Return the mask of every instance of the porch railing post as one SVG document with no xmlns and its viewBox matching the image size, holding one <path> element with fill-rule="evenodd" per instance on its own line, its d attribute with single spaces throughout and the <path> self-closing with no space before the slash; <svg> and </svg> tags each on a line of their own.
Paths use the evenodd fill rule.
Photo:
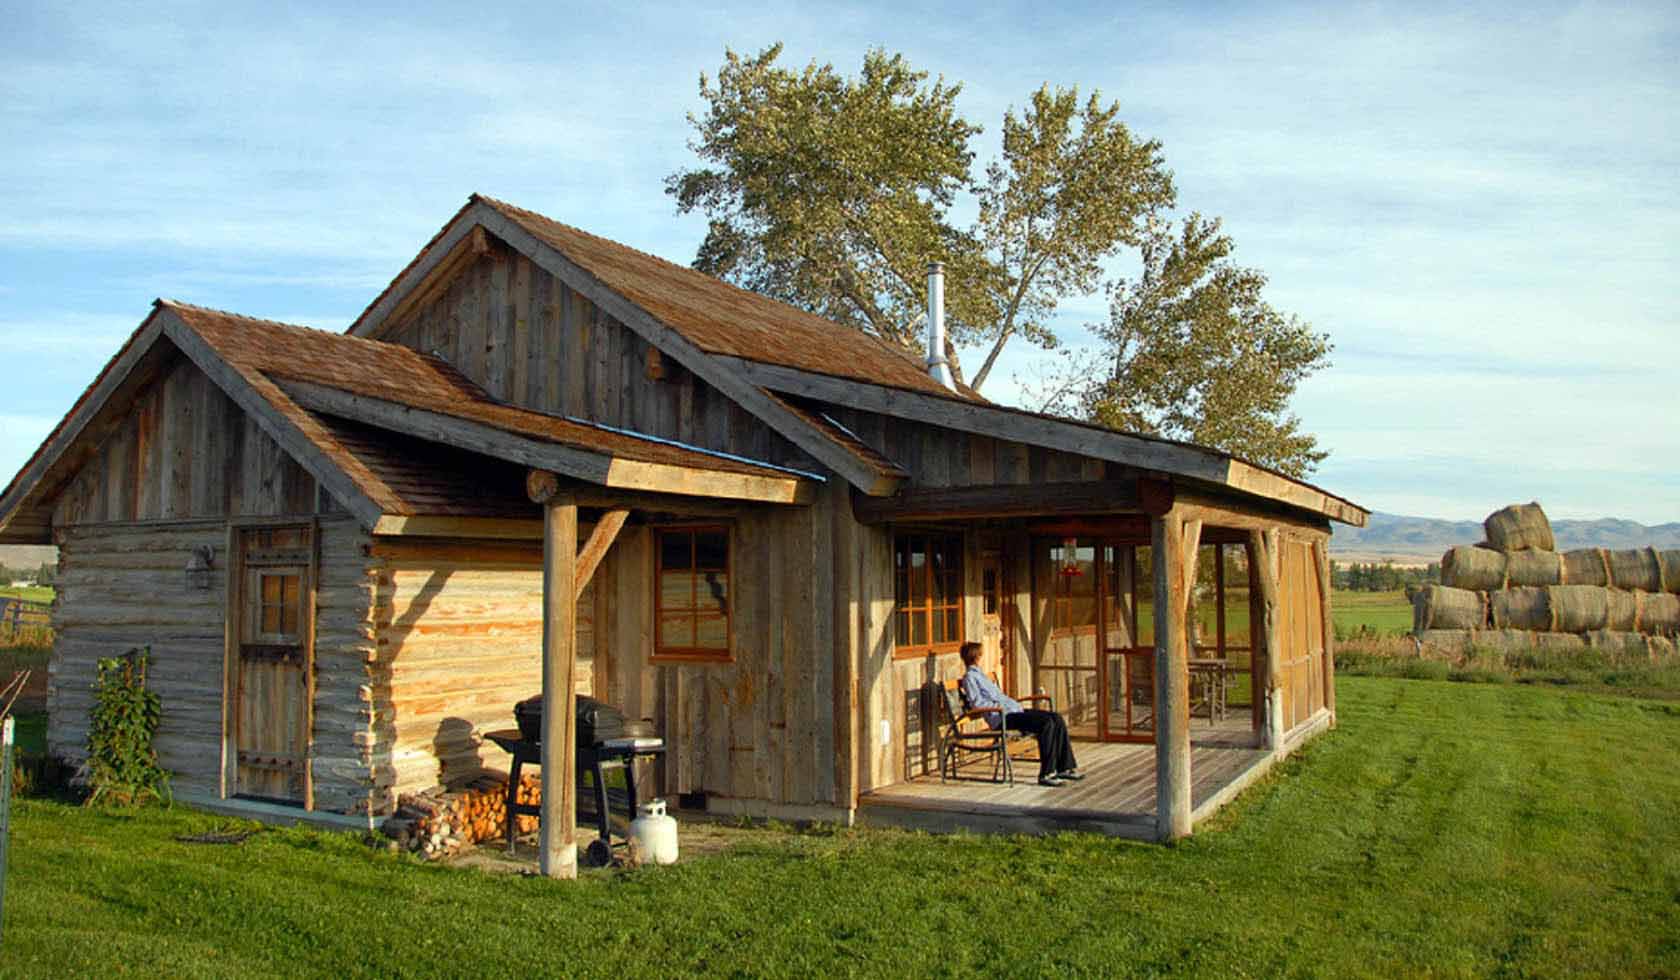
<svg viewBox="0 0 1680 980">
<path fill-rule="evenodd" d="M 1186 553 L 1194 554 L 1195 544 L 1186 545 L 1184 523 L 1175 509 L 1151 518 L 1155 648 L 1156 832 L 1162 842 L 1190 835 L 1192 811 L 1187 634 L 1188 599 L 1196 564 L 1186 560 Z"/>
<path fill-rule="evenodd" d="M 575 738 L 575 642 L 577 539 L 577 506 L 574 496 L 556 493 L 545 502 L 544 543 L 543 713 L 541 746 L 540 871 L 544 876 L 569 879 L 577 876 Z"/>
</svg>

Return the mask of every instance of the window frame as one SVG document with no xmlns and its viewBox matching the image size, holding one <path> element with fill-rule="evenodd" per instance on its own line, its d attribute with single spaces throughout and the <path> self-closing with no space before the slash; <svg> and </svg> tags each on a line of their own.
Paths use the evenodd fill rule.
<svg viewBox="0 0 1680 980">
<path fill-rule="evenodd" d="M 957 653 L 967 638 L 966 604 L 967 594 L 967 560 L 965 535 L 960 532 L 905 529 L 895 533 L 893 540 L 892 565 L 894 603 L 891 623 L 894 659 L 912 659 L 925 656 Z M 907 579 L 905 592 L 900 591 L 899 559 L 902 547 L 922 541 L 926 558 L 920 605 L 906 605 L 916 592 Z M 935 605 L 933 543 L 937 541 L 950 545 L 948 554 L 955 557 L 956 588 L 950 601 Z M 899 643 L 900 616 L 907 615 L 924 617 L 923 625 L 928 642 L 921 644 Z M 933 642 L 935 618 L 952 610 L 956 612 L 956 638 Z M 913 635 L 913 629 L 906 629 L 906 637 Z"/>
<path fill-rule="evenodd" d="M 733 553 L 735 549 L 733 527 L 726 523 L 709 522 L 657 525 L 652 527 L 653 568 L 651 605 L 653 618 L 651 663 L 678 663 L 682 664 L 727 663 L 735 659 L 734 608 L 736 589 L 733 572 Z M 669 534 L 685 534 L 690 538 L 691 572 L 705 571 L 698 568 L 698 550 L 695 546 L 695 536 L 704 533 L 721 533 L 724 539 L 725 551 L 723 572 L 726 591 L 722 617 L 724 622 L 725 644 L 722 648 L 692 646 L 667 648 L 663 642 L 663 624 L 667 611 L 664 607 L 663 575 L 665 571 L 663 537 Z M 696 605 L 686 610 L 670 610 L 671 613 L 689 612 L 694 635 L 698 635 L 700 609 Z"/>
</svg>

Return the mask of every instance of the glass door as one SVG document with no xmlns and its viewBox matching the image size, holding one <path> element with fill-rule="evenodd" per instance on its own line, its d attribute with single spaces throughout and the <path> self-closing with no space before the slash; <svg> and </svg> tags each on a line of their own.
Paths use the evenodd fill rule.
<svg viewBox="0 0 1680 980">
<path fill-rule="evenodd" d="M 1153 581 L 1148 548 L 1104 542 L 1101 549 L 1100 634 L 1103 640 L 1100 664 L 1102 699 L 1099 738 L 1111 741 L 1150 742 L 1153 738 L 1153 671 L 1154 661 L 1151 595 Z"/>
<path fill-rule="evenodd" d="M 1098 619 L 1099 567 L 1096 540 L 1070 537 L 1045 541 L 1038 546 L 1038 576 L 1048 600 L 1044 613 L 1047 638 L 1036 675 L 1041 689 L 1054 698 L 1056 710 L 1066 719 L 1070 733 L 1076 737 L 1099 738 L 1102 727 Z"/>
</svg>

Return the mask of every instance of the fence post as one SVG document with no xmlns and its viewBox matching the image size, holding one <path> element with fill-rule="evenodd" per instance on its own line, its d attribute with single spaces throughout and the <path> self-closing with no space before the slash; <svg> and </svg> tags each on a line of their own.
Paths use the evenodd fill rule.
<svg viewBox="0 0 1680 980">
<path fill-rule="evenodd" d="M 14 717 L 9 714 L 0 721 L 0 949 L 4 946 L 4 905 L 10 823 L 10 813 L 12 790 L 12 771 L 14 736 Z"/>
</svg>

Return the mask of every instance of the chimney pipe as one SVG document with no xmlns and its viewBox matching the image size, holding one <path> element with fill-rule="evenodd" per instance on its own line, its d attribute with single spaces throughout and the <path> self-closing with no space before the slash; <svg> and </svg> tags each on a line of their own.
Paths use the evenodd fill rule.
<svg viewBox="0 0 1680 980">
<path fill-rule="evenodd" d="M 944 282 L 943 263 L 931 261 L 928 266 L 928 310 L 927 317 L 929 328 L 926 365 L 928 374 L 948 390 L 957 390 L 945 351 L 946 339 L 944 313 Z"/>
</svg>

